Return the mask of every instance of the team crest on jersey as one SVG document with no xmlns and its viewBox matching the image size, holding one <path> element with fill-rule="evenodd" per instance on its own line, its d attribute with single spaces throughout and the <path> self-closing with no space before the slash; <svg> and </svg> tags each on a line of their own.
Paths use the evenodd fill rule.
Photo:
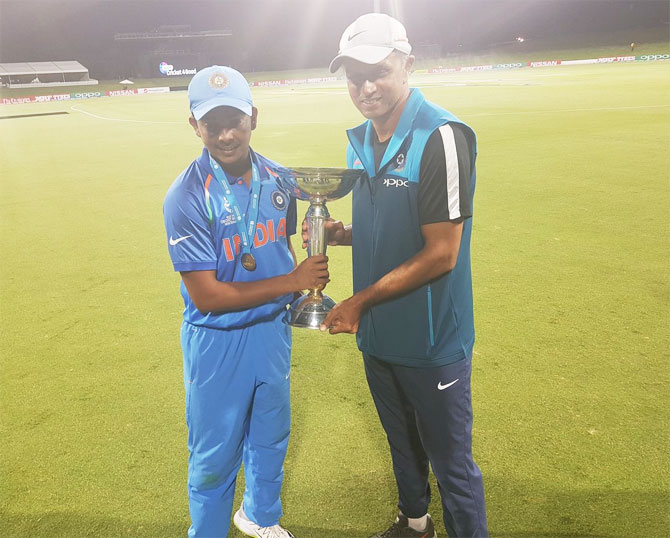
<svg viewBox="0 0 670 538">
<path fill-rule="evenodd" d="M 280 211 L 285 209 L 288 203 L 288 196 L 283 192 L 279 190 L 272 192 L 271 200 L 274 207 Z"/>
<path fill-rule="evenodd" d="M 393 168 L 398 171 L 400 171 L 404 169 L 405 163 L 405 154 L 403 153 L 399 153 L 396 158 Z"/>
<path fill-rule="evenodd" d="M 210 87 L 216 90 L 224 89 L 228 86 L 229 82 L 228 78 L 226 76 L 223 72 L 216 72 L 211 75 L 209 79 L 209 83 Z"/>
</svg>

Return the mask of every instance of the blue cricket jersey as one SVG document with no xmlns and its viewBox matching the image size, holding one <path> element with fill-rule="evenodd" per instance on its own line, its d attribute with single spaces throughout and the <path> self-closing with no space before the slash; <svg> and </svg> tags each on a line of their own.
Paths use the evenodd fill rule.
<svg viewBox="0 0 670 538">
<path fill-rule="evenodd" d="M 347 165 L 351 168 L 365 169 L 366 173 L 353 188 L 352 223 L 353 282 L 355 293 L 366 288 L 419 252 L 424 247 L 418 203 L 421 160 L 427 141 L 433 132 L 448 123 L 460 123 L 475 141 L 472 130 L 447 111 L 427 101 L 418 89 L 413 88 L 378 169 L 375 164 L 372 141 L 373 127 L 370 120 L 348 131 Z M 458 260 L 454 269 L 436 280 L 400 297 L 374 306 L 362 316 L 357 335 L 359 350 L 391 363 L 414 367 L 442 366 L 465 358 L 473 351 L 474 330 L 470 251 L 472 218 L 464 220 Z M 471 177 L 465 179 L 470 197 L 474 196 L 475 178 L 476 141 L 470 150 Z M 454 185 L 445 185 L 446 190 L 459 189 L 457 180 Z M 458 207 L 458 194 L 453 199 Z"/>
<path fill-rule="evenodd" d="M 167 192 L 163 209 L 169 252 L 175 271 L 215 270 L 217 280 L 225 282 L 244 282 L 264 279 L 286 274 L 294 268 L 294 261 L 288 249 L 287 236 L 295 234 L 297 217 L 295 200 L 279 187 L 275 171 L 280 165 L 250 150 L 251 157 L 258 168 L 261 184 L 259 210 L 252 251 L 257 263 L 256 271 L 248 271 L 241 266 L 241 239 L 233 212 L 224 196 L 224 190 L 217 180 L 210 166 L 209 153 L 205 147 L 200 157 L 191 163 L 176 179 Z M 200 312 L 190 298 L 182 280 L 181 291 L 185 306 L 183 316 L 186 323 L 220 329 L 232 329 L 246 326 L 259 320 L 273 317 L 291 301 L 293 294 L 284 295 L 262 305 L 248 309 L 218 314 Z M 232 191 L 244 216 L 249 205 L 251 191 L 243 180 L 227 176 Z"/>
</svg>

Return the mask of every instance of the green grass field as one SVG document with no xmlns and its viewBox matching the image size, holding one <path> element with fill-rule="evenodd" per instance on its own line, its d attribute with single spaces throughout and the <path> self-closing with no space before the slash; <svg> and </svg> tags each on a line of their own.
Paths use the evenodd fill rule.
<svg viewBox="0 0 670 538">
<path fill-rule="evenodd" d="M 477 340 L 473 379 L 476 459 L 484 472 L 491 534 L 496 537 L 664 537 L 670 535 L 668 372 L 669 326 L 670 62 L 562 67 L 413 77 L 428 97 L 456 113 L 479 133 L 479 154 L 473 242 Z M 68 114 L 0 120 L 1 394 L 1 536 L 6 537 L 180 537 L 187 531 L 186 450 L 179 329 L 181 308 L 177 276 L 171 269 L 162 222 L 162 198 L 173 179 L 201 150 L 189 125 L 186 93 L 180 93 L 0 107 L 0 116 L 64 111 Z M 387 526 L 395 513 L 396 495 L 387 446 L 366 386 L 354 338 L 295 329 L 292 378 L 293 430 L 286 466 L 283 523 L 300 538 L 361 538 Z M 344 166 L 345 129 L 361 121 L 342 85 L 254 90 L 260 125 L 252 139 L 255 149 L 287 165 Z M 351 291 L 350 251 L 331 247 L 331 297 L 344 300 Z M 350 199 L 328 204 L 333 217 L 349 220 Z M 430 508 L 441 536 L 445 536 L 437 493 Z"/>
</svg>

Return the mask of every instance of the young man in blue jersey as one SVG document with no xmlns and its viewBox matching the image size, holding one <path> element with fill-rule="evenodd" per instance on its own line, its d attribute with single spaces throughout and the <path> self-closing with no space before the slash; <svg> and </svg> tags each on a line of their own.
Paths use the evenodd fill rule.
<svg viewBox="0 0 670 538">
<path fill-rule="evenodd" d="M 258 116 L 246 79 L 230 67 L 213 66 L 199 71 L 189 83 L 190 124 L 206 148 L 175 180 L 164 199 L 164 218 L 171 259 L 182 280 L 181 291 L 185 306 L 181 331 L 189 447 L 188 490 L 191 524 L 188 537 L 224 537 L 228 535 L 236 477 L 243 461 L 246 485 L 242 506 L 234 515 L 234 524 L 246 535 L 267 538 L 289 538 L 294 536 L 278 524 L 282 513 L 280 493 L 290 426 L 289 387 L 291 332 L 281 319 L 295 292 L 324 285 L 328 282 L 327 257 L 314 255 L 295 267 L 295 257 L 289 238 L 296 230 L 296 201 L 279 187 L 275 170 L 279 165 L 250 149 L 251 132 L 256 126 Z"/>
<path fill-rule="evenodd" d="M 344 65 L 351 100 L 368 121 L 348 131 L 347 165 L 367 172 L 353 190 L 353 225 L 330 221 L 328 228 L 329 245 L 352 245 L 354 296 L 335 306 L 320 328 L 334 333 L 356 333 L 358 345 L 363 354 L 367 379 L 382 425 L 387 433 L 399 495 L 399 514 L 391 526 L 376 537 L 436 537 L 432 520 L 427 513 L 430 497 L 428 474 L 430 464 L 438 481 L 446 530 L 451 537 L 488 536 L 482 476 L 472 457 L 471 439 L 472 415 L 470 380 L 474 335 L 470 257 L 470 242 L 475 174 L 476 140 L 473 131 L 446 110 L 425 100 L 420 90 L 408 87 L 408 76 L 414 60 L 403 24 L 387 15 L 375 13 L 361 16 L 343 32 L 339 52 L 330 65 L 332 73 Z"/>
</svg>

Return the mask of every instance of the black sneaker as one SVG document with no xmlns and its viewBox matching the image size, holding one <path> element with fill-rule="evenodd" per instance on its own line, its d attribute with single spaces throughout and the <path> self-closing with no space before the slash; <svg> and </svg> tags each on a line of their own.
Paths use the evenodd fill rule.
<svg viewBox="0 0 670 538">
<path fill-rule="evenodd" d="M 376 534 L 372 538 L 391 538 L 398 537 L 431 538 L 437 538 L 433 522 L 429 514 L 428 516 L 426 528 L 422 531 L 418 531 L 413 529 L 408 526 L 408 518 L 400 513 L 395 522 L 386 530 Z"/>
</svg>

